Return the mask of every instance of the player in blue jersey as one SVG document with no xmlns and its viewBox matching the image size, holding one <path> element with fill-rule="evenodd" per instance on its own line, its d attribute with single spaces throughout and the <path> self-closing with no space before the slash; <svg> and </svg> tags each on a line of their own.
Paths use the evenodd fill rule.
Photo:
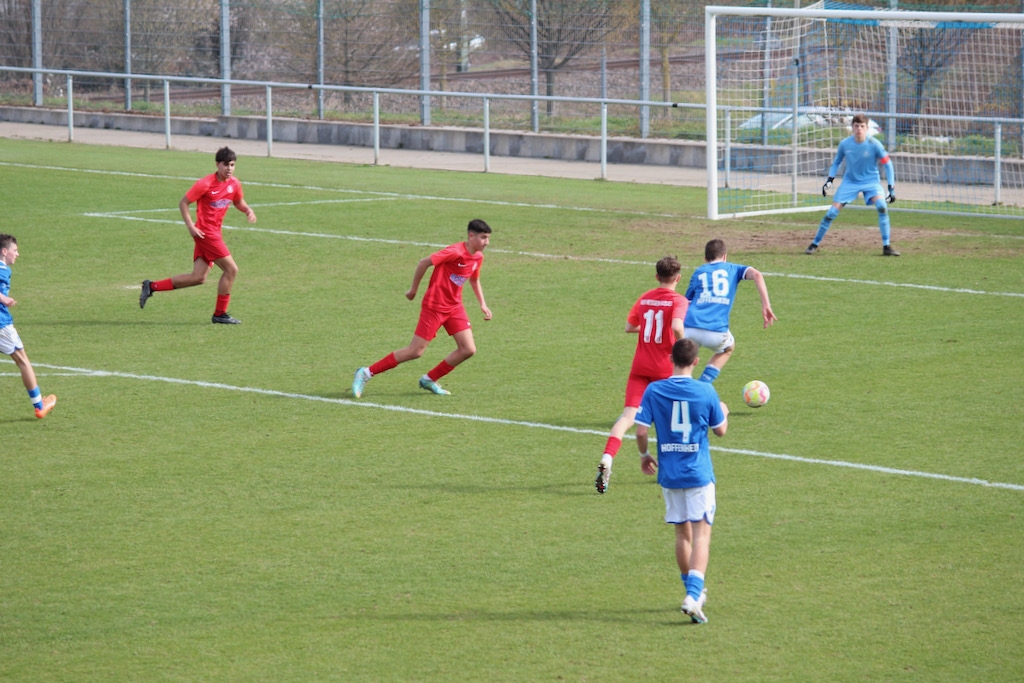
<svg viewBox="0 0 1024 683">
<path fill-rule="evenodd" d="M 703 610 L 706 599 L 704 584 L 708 563 L 711 534 L 716 508 L 716 487 L 708 440 L 708 430 L 724 437 L 728 426 L 728 408 L 719 398 L 712 384 L 694 380 L 692 375 L 699 361 L 697 343 L 686 338 L 674 342 L 672 350 L 674 370 L 670 378 L 651 383 L 645 391 L 636 418 L 636 437 L 642 471 L 649 475 L 657 474 L 658 483 L 662 486 L 666 509 L 664 522 L 675 525 L 675 552 L 681 578 L 687 590 L 681 609 L 696 623 L 707 623 Z M 649 429 L 653 424 L 657 434 L 657 458 L 649 453 Z"/>
<path fill-rule="evenodd" d="M 685 296 L 690 302 L 684 321 L 685 338 L 692 339 L 700 345 L 712 350 L 713 354 L 700 377 L 702 381 L 713 383 L 730 357 L 735 347 L 735 339 L 730 330 L 730 316 L 739 282 L 743 280 L 753 280 L 758 290 L 762 306 L 762 312 L 765 329 L 778 319 L 772 310 L 763 274 L 753 267 L 727 262 L 727 251 L 724 242 L 714 238 L 705 245 L 705 264 L 696 269 L 691 277 Z"/>
<path fill-rule="evenodd" d="M 10 355 L 20 371 L 21 377 L 35 410 L 36 418 L 45 418 L 57 401 L 55 395 L 42 396 L 37 383 L 35 372 L 28 358 L 19 335 L 13 324 L 13 319 L 9 309 L 18 303 L 9 294 L 11 279 L 11 267 L 19 257 L 19 252 L 16 238 L 8 234 L 0 234 L 0 352 Z"/>
<path fill-rule="evenodd" d="M 822 187 L 822 195 L 826 196 L 832 185 L 841 163 L 845 160 L 846 168 L 843 179 L 833 198 L 833 202 L 820 223 L 813 241 L 805 251 L 806 255 L 816 253 L 823 238 L 842 208 L 862 194 L 867 205 L 876 207 L 884 256 L 900 256 L 890 245 L 890 221 L 886 204 L 896 202 L 893 163 L 883 145 L 877 139 L 868 136 L 868 116 L 858 113 L 852 120 L 853 135 L 840 142 L 826 181 Z M 880 165 L 884 169 L 889 193 L 884 195 L 880 182 L 879 169 Z"/>
</svg>

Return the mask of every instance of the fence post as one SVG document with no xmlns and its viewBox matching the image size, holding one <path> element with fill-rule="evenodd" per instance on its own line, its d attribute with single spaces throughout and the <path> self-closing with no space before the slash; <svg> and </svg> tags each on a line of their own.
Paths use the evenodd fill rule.
<svg viewBox="0 0 1024 683">
<path fill-rule="evenodd" d="M 164 108 L 165 138 L 165 143 L 166 149 L 171 149 L 171 121 L 170 110 L 169 81 L 165 79 L 163 82 Z"/>
<path fill-rule="evenodd" d="M 650 100 L 650 47 L 651 25 L 651 7 L 650 0 L 641 0 L 639 62 L 640 100 L 646 102 Z M 650 108 L 644 104 L 640 109 L 639 129 L 641 138 L 647 138 L 649 134 L 650 122 Z"/>
<path fill-rule="evenodd" d="M 607 102 L 601 102 L 601 126 L 600 149 L 600 178 L 606 181 L 607 177 Z"/>
<path fill-rule="evenodd" d="M 132 74 L 131 48 L 131 0 L 124 0 L 124 54 L 125 74 Z M 124 85 L 125 111 L 131 111 L 132 107 L 132 78 L 125 78 Z"/>
<path fill-rule="evenodd" d="M 728 108 L 724 108 L 724 168 L 723 174 L 724 180 L 724 188 L 730 187 L 731 151 L 731 110 Z M 767 115 L 762 111 L 762 123 Z"/>
<path fill-rule="evenodd" d="M 231 69 L 230 22 L 230 0 L 221 0 L 220 31 L 220 55 L 221 79 L 225 81 L 221 86 L 221 110 L 222 116 L 231 116 L 231 86 L 227 81 L 231 79 Z"/>
<path fill-rule="evenodd" d="M 1001 147 L 1002 127 L 1002 123 L 996 123 L 994 129 L 994 176 L 993 180 L 994 190 L 994 205 L 998 206 L 1001 202 L 1001 160 L 1002 152 Z"/>
<path fill-rule="evenodd" d="M 420 90 L 425 91 L 430 91 L 430 0 L 420 0 Z M 430 97 L 426 95 L 420 95 L 421 125 L 430 125 Z"/>
<path fill-rule="evenodd" d="M 272 145 L 273 135 L 272 98 L 272 87 L 269 85 L 266 86 L 266 130 L 267 154 L 268 158 L 273 156 L 273 149 Z"/>
<path fill-rule="evenodd" d="M 32 64 L 33 68 L 42 70 L 42 53 L 41 0 L 32 0 L 31 15 L 32 49 Z M 35 71 L 33 75 L 34 106 L 43 107 L 43 71 Z"/>
<path fill-rule="evenodd" d="M 489 172 L 490 168 L 490 133 L 489 110 L 489 98 L 483 97 L 483 134 L 484 172 Z"/>
<path fill-rule="evenodd" d="M 538 58 L 537 15 L 537 5 L 536 0 L 530 0 L 529 10 L 530 12 L 530 65 L 531 95 L 537 96 L 539 91 Z M 539 104 L 537 100 L 531 100 L 531 128 L 534 133 L 539 132 L 539 113 L 538 108 Z"/>
<path fill-rule="evenodd" d="M 73 99 L 73 78 L 69 73 L 66 78 L 66 84 L 68 128 L 68 141 L 72 142 L 74 138 L 74 122 Z"/>
<path fill-rule="evenodd" d="M 380 117 L 379 94 L 376 90 L 373 94 L 373 155 L 374 165 L 378 165 L 380 153 Z"/>
</svg>

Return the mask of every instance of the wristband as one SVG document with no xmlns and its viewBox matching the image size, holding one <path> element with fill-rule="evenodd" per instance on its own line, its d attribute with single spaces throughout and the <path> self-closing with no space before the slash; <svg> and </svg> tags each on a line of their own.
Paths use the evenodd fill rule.
<svg viewBox="0 0 1024 683">
<path fill-rule="evenodd" d="M 649 452 L 650 451 L 646 451 L 640 454 L 640 458 L 647 457 L 649 458 L 652 457 Z"/>
</svg>

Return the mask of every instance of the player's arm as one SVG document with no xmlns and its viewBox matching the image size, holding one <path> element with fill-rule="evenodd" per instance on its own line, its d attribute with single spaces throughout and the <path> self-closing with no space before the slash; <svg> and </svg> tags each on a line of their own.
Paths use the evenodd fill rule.
<svg viewBox="0 0 1024 683">
<path fill-rule="evenodd" d="M 11 307 L 16 305 L 16 300 L 4 294 L 0 293 L 0 304 L 1 304 L 7 307 Z"/>
<path fill-rule="evenodd" d="M 748 267 L 744 274 L 743 279 L 749 280 L 753 280 L 758 290 L 762 305 L 763 327 L 766 328 L 774 323 L 777 319 L 771 307 L 770 301 L 765 281 L 762 273 L 753 267 Z"/>
<path fill-rule="evenodd" d="M 893 162 L 886 152 L 879 163 L 883 170 L 886 178 L 888 193 L 886 200 L 889 203 L 893 203 L 896 199 L 895 191 L 894 168 Z"/>
<path fill-rule="evenodd" d="M 649 444 L 649 427 L 641 424 L 636 424 L 636 440 L 640 457 L 640 463 L 641 469 L 644 474 L 653 475 L 657 468 L 657 462 L 655 458 L 649 454 L 648 450 Z"/>
<path fill-rule="evenodd" d="M 627 321 L 624 330 L 625 333 L 638 333 L 641 329 L 638 325 L 634 325 Z"/>
<path fill-rule="evenodd" d="M 237 209 L 246 214 L 249 223 L 255 223 L 257 219 L 256 215 L 252 208 L 245 202 L 244 198 L 240 198 L 233 203 Z"/>
<path fill-rule="evenodd" d="M 406 292 L 406 298 L 410 300 L 414 300 L 423 277 L 427 271 L 433 264 L 430 255 L 420 260 L 416 267 L 410 289 Z"/>
<path fill-rule="evenodd" d="M 822 187 L 822 196 L 827 196 L 829 190 L 832 186 L 839 168 L 845 155 L 845 151 L 844 146 L 840 143 L 835 157 L 830 168 L 825 182 Z"/>
<path fill-rule="evenodd" d="M 191 215 L 190 206 L 191 202 L 186 194 L 179 203 L 179 209 L 186 226 L 190 234 L 193 238 L 202 239 L 205 237 L 204 233 L 196 227 Z"/>
<path fill-rule="evenodd" d="M 480 305 L 481 311 L 483 312 L 485 320 L 489 320 L 492 318 L 492 314 L 485 301 L 480 280 L 478 277 L 470 280 L 471 287 Z"/>
<path fill-rule="evenodd" d="M 685 336 L 684 318 L 676 317 L 671 320 L 671 326 L 676 340 L 683 339 Z"/>
</svg>

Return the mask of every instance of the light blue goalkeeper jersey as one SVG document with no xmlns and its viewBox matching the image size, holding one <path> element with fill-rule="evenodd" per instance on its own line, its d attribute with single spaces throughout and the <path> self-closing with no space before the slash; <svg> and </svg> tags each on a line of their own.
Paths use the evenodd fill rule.
<svg viewBox="0 0 1024 683">
<path fill-rule="evenodd" d="M 690 302 L 684 321 L 684 326 L 719 332 L 724 332 L 729 329 L 730 315 L 738 285 L 745 275 L 748 266 L 721 261 L 704 264 L 696 269 L 692 276 L 685 295 Z"/>
<path fill-rule="evenodd" d="M 882 144 L 873 137 L 866 138 L 864 142 L 858 144 L 852 135 L 841 141 L 838 147 L 836 155 L 828 173 L 829 177 L 835 177 L 841 164 L 845 158 L 846 166 L 843 182 L 860 186 L 880 183 L 879 168 L 879 163 L 888 159 L 888 154 Z M 887 184 L 894 185 L 894 175 L 891 163 L 885 166 Z"/>
<path fill-rule="evenodd" d="M 0 261 L 0 295 L 9 296 L 11 280 L 11 268 L 6 264 Z M 0 303 L 0 328 L 13 324 L 13 318 L 6 306 Z"/>
<path fill-rule="evenodd" d="M 708 430 L 722 425 L 726 419 L 717 394 L 712 384 L 681 375 L 650 383 L 645 391 L 635 420 L 636 424 L 655 427 L 657 437 L 658 483 L 665 488 L 675 489 L 700 487 L 715 481 L 709 446 Z"/>
</svg>

